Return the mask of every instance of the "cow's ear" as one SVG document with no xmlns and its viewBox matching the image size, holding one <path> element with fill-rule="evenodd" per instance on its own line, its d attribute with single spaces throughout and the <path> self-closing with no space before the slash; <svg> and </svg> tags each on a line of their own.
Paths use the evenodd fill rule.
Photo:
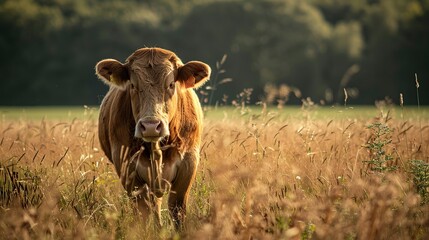
<svg viewBox="0 0 429 240">
<path fill-rule="evenodd" d="M 211 68 L 206 64 L 202 62 L 196 61 L 191 61 L 182 66 L 178 69 L 178 75 L 177 80 L 183 83 L 184 83 L 185 87 L 188 88 L 197 88 L 201 86 L 209 79 L 211 72 Z"/>
<path fill-rule="evenodd" d="M 125 84 L 129 79 L 129 75 L 127 67 L 123 64 L 116 60 L 112 59 L 106 59 L 97 63 L 95 69 L 96 70 L 96 74 L 101 80 L 109 85 L 111 85 L 123 88 Z"/>
</svg>

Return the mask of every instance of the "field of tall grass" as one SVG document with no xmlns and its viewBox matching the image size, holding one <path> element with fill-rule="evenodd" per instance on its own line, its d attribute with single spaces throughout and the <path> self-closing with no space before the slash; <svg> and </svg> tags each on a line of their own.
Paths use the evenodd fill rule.
<svg viewBox="0 0 429 240">
<path fill-rule="evenodd" d="M 372 108 L 356 107 L 322 108 L 306 103 L 301 108 L 268 109 L 263 107 L 208 109 L 206 115 L 200 164 L 190 197 L 187 216 L 182 232 L 175 231 L 165 206 L 162 211 L 164 227 L 157 231 L 153 225 L 144 225 L 134 208 L 133 200 L 126 195 L 113 168 L 100 149 L 97 134 L 97 108 L 87 108 L 57 117 L 40 117 L 41 109 L 34 114 L 17 114 L 10 109 L 3 110 L 0 122 L 0 239 L 429 239 L 429 108 L 401 108 L 384 105 Z"/>
</svg>

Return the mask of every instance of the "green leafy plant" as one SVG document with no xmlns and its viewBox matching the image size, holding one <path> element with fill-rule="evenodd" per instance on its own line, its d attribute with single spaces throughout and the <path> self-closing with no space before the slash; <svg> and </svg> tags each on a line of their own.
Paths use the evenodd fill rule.
<svg viewBox="0 0 429 240">
<path fill-rule="evenodd" d="M 370 138 L 365 146 L 369 150 L 370 160 L 364 160 L 364 163 L 368 163 L 368 169 L 372 171 L 380 173 L 395 171 L 398 167 L 393 165 L 393 158 L 391 154 L 386 151 L 386 148 L 391 144 L 392 140 L 390 135 L 392 131 L 387 125 L 379 122 L 371 124 L 367 127 L 372 133 Z"/>
<path fill-rule="evenodd" d="M 313 235 L 316 230 L 316 226 L 314 224 L 310 223 L 308 223 L 305 227 L 305 228 L 301 235 L 301 239 L 303 240 L 312 239 Z"/>
<path fill-rule="evenodd" d="M 411 163 L 411 173 L 413 178 L 412 179 L 415 185 L 417 193 L 421 196 L 422 200 L 420 203 L 425 204 L 429 202 L 429 163 L 427 163 L 421 160 L 412 160 Z"/>
</svg>

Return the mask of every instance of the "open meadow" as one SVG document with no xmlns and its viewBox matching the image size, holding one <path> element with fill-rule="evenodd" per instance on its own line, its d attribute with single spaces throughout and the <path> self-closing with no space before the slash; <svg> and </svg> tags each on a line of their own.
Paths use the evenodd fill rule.
<svg viewBox="0 0 429 240">
<path fill-rule="evenodd" d="M 210 109 L 206 111 L 201 158 L 196 180 L 192 188 L 186 221 L 182 232 L 175 232 L 167 210 L 162 210 L 164 227 L 159 231 L 152 225 L 144 225 L 133 207 L 133 199 L 127 196 L 113 168 L 100 149 L 97 134 L 98 108 L 30 108 L 26 110 L 0 107 L 0 239 L 429 239 L 429 107 L 396 107 L 385 105 L 374 107 L 319 107 L 305 103 L 301 108 L 288 107 L 281 109 L 254 107 Z"/>
</svg>

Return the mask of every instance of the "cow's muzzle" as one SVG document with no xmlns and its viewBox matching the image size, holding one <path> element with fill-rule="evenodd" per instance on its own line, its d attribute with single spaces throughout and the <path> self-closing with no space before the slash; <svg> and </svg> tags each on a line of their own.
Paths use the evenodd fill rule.
<svg viewBox="0 0 429 240">
<path fill-rule="evenodd" d="M 137 121 L 135 132 L 135 137 L 143 139 L 146 142 L 156 142 L 160 140 L 168 135 L 168 130 L 163 121 L 155 117 L 145 117 Z"/>
</svg>

